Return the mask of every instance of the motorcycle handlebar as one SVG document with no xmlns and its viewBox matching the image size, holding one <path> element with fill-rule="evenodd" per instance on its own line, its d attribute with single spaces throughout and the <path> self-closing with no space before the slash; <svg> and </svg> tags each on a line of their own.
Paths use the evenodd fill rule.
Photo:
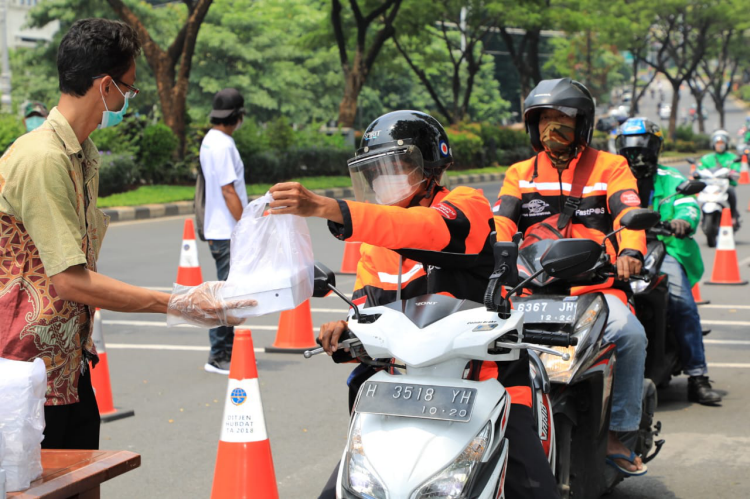
<svg viewBox="0 0 750 499">
<path fill-rule="evenodd" d="M 534 344 L 550 346 L 561 346 L 565 347 L 570 346 L 574 346 L 578 344 L 578 338 L 569 335 L 565 333 L 542 331 L 526 330 L 523 334 L 523 338 L 524 342 Z"/>
</svg>

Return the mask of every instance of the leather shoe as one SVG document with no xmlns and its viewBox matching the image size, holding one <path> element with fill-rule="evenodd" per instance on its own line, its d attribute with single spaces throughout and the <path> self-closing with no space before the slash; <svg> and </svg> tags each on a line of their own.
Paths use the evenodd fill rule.
<svg viewBox="0 0 750 499">
<path fill-rule="evenodd" d="M 707 376 L 690 376 L 688 379 L 688 400 L 692 402 L 697 402 L 704 405 L 714 405 L 718 404 L 722 401 L 722 397 L 717 392 L 713 390 Z"/>
</svg>

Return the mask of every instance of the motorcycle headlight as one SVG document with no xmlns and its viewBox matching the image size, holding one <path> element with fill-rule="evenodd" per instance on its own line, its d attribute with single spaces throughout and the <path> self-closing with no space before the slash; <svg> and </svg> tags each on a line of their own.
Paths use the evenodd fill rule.
<svg viewBox="0 0 750 499">
<path fill-rule="evenodd" d="M 382 481 L 373 468 L 366 456 L 362 443 L 360 417 L 357 413 L 353 422 L 345 462 L 345 468 L 343 474 L 343 485 L 346 489 L 357 497 L 363 499 L 388 499 L 388 493 Z"/>
<path fill-rule="evenodd" d="M 603 297 L 597 296 L 591 303 L 588 308 L 575 324 L 573 332 L 571 335 L 578 338 L 578 344 L 575 346 L 561 347 L 550 347 L 561 353 L 566 353 L 570 355 L 569 359 L 565 360 L 561 357 L 543 353 L 539 356 L 544 364 L 550 380 L 563 383 L 569 382 L 575 372 L 575 368 L 577 365 L 577 350 L 587 347 L 585 339 L 598 317 L 604 306 L 605 301 Z"/>
<path fill-rule="evenodd" d="M 477 467 L 489 446 L 491 437 L 491 427 L 489 421 L 480 432 L 455 460 L 437 475 L 429 480 L 412 495 L 412 499 L 437 499 L 441 498 L 452 499 L 463 497 L 464 492 L 470 482 Z"/>
</svg>

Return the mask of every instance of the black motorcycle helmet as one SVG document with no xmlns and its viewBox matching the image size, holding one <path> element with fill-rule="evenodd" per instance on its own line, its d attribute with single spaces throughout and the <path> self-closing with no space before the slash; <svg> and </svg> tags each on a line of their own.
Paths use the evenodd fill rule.
<svg viewBox="0 0 750 499">
<path fill-rule="evenodd" d="M 629 118 L 619 129 L 615 141 L 615 146 L 618 154 L 624 156 L 627 160 L 633 175 L 638 179 L 648 178 L 655 174 L 658 166 L 658 159 L 663 143 L 663 134 L 659 125 L 645 118 Z"/>
<path fill-rule="evenodd" d="M 404 198 L 416 191 L 421 182 L 428 182 L 427 194 L 431 194 L 444 172 L 454 161 L 446 132 L 440 123 L 433 117 L 423 112 L 408 110 L 390 112 L 378 118 L 369 125 L 363 135 L 360 147 L 353 158 L 347 161 L 355 192 L 355 196 L 358 201 L 371 201 L 380 204 L 392 204 L 397 201 L 398 194 L 404 194 Z M 378 199 L 378 183 L 392 191 L 388 200 Z M 405 184 L 395 185 L 394 180 L 404 181 L 403 176 L 409 176 L 410 182 L 408 190 Z M 377 179 L 385 176 L 392 177 L 386 182 Z"/>
<path fill-rule="evenodd" d="M 568 78 L 551 80 L 542 80 L 531 92 L 524 102 L 524 116 L 527 132 L 530 136 L 531 144 L 535 151 L 539 152 L 543 150 L 538 127 L 541 110 L 546 109 L 556 109 L 564 111 L 576 110 L 576 139 L 574 145 L 579 146 L 588 145 L 592 137 L 594 127 L 595 105 L 593 97 L 587 88 L 579 82 Z"/>
</svg>

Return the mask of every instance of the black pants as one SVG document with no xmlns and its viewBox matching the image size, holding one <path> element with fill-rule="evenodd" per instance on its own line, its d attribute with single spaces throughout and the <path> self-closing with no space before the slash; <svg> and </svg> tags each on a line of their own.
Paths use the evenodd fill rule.
<svg viewBox="0 0 750 499">
<path fill-rule="evenodd" d="M 45 422 L 44 439 L 41 445 L 43 449 L 78 449 L 95 450 L 99 449 L 100 415 L 91 383 L 90 369 L 87 369 L 85 374 L 80 376 L 78 386 L 79 402 L 73 404 L 54 406 L 45 406 Z"/>
<path fill-rule="evenodd" d="M 507 471 L 505 482 L 505 493 L 507 499 L 553 499 L 559 497 L 555 478 L 548 463 L 537 432 L 533 428 L 533 420 L 531 408 L 518 404 L 512 404 L 505 435 L 510 445 Z M 320 495 L 318 499 L 335 499 L 336 495 L 335 490 L 340 461 Z"/>
<path fill-rule="evenodd" d="M 737 210 L 737 199 L 736 192 L 734 187 L 730 186 L 727 191 L 728 197 L 728 202 L 733 219 L 734 218 L 739 218 L 739 213 Z"/>
</svg>

